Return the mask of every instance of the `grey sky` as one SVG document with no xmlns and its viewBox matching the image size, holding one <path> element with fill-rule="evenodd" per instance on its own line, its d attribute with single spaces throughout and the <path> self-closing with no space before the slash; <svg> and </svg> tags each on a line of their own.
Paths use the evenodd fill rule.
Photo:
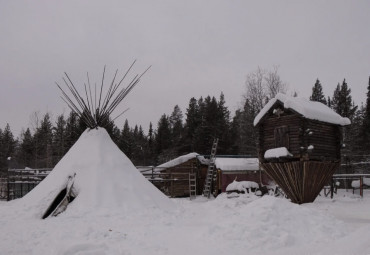
<svg viewBox="0 0 370 255">
<path fill-rule="evenodd" d="M 108 70 L 107 77 L 111 79 L 116 68 L 123 72 L 135 58 L 139 60 L 134 72 L 142 72 L 149 64 L 153 66 L 118 110 L 131 109 L 116 123 L 120 128 L 127 117 L 131 126 L 138 124 L 147 130 L 150 120 L 155 124 L 163 113 L 170 114 L 175 105 L 179 104 L 184 114 L 190 98 L 209 95 L 218 97 L 223 90 L 230 111 L 234 112 L 241 102 L 246 75 L 259 67 L 271 69 L 274 65 L 278 65 L 281 78 L 288 83 L 291 91 L 297 91 L 300 96 L 308 97 L 316 78 L 320 79 L 326 95 L 332 96 L 335 86 L 346 77 L 356 104 L 365 100 L 366 88 L 370 73 L 370 4 L 366 1 L 247 1 L 192 0 L 176 1 L 171 0 L 149 1 L 10 1 L 0 0 L 0 129 L 9 123 L 15 135 L 19 135 L 21 128 L 29 126 L 29 116 L 37 110 L 42 114 L 49 111 L 56 115 L 68 111 L 55 85 L 56 81 L 61 83 L 64 70 L 68 73 L 76 84 L 83 85 L 88 70 L 93 81 L 99 82 L 105 63 Z"/>
</svg>

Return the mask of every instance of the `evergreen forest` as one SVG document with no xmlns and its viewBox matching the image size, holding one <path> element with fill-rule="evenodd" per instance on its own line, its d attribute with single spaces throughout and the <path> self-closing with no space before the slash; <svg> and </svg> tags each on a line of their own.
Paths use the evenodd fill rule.
<svg viewBox="0 0 370 255">
<path fill-rule="evenodd" d="M 141 126 L 131 126 L 127 119 L 120 128 L 111 122 L 106 128 L 112 139 L 117 145 L 132 161 L 137 166 L 158 165 L 179 156 L 192 152 L 206 155 L 210 153 L 212 143 L 214 138 L 219 138 L 218 155 L 242 155 L 257 156 L 256 135 L 253 125 L 254 118 L 266 103 L 279 92 L 286 93 L 286 87 L 275 70 L 269 72 L 259 69 L 247 76 L 245 93 L 242 106 L 232 114 L 226 105 L 224 94 L 222 93 L 217 97 L 209 95 L 197 98 L 190 98 L 187 108 L 183 110 L 176 104 L 170 113 L 164 113 L 156 123 L 156 129 L 151 122 L 146 133 Z M 52 120 L 50 113 L 46 113 L 42 116 L 35 113 L 32 126 L 24 130 L 19 137 L 15 137 L 8 124 L 0 129 L 0 175 L 6 175 L 8 167 L 17 168 L 52 168 L 65 154 L 77 140 L 86 127 L 75 113 L 71 112 L 66 116 L 62 114 Z M 366 102 L 357 105 L 352 99 L 350 86 L 345 79 L 337 85 L 332 95 L 324 95 L 322 84 L 318 78 L 313 85 L 310 100 L 322 102 L 344 117 L 348 117 L 353 124 L 345 128 L 344 142 L 346 146 L 343 150 L 343 154 L 352 161 L 360 160 L 363 155 L 370 154 L 370 76 L 366 93 Z"/>
</svg>

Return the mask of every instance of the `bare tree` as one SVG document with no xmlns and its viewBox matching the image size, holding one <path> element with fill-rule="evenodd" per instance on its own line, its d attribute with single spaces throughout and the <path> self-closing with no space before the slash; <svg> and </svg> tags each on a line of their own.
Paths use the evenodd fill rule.
<svg viewBox="0 0 370 255">
<path fill-rule="evenodd" d="M 287 87 L 286 83 L 282 81 L 278 73 L 278 66 L 274 66 L 272 71 L 270 71 L 266 72 L 266 74 L 264 78 L 265 82 L 265 87 L 267 96 L 269 99 L 273 98 L 279 93 L 286 93 L 287 89 Z"/>
<path fill-rule="evenodd" d="M 287 89 L 286 83 L 282 81 L 278 73 L 278 66 L 274 66 L 272 71 L 268 70 L 258 67 L 257 70 L 248 74 L 246 80 L 246 93 L 244 96 L 245 101 L 248 101 L 248 105 L 253 109 L 253 112 L 258 113 L 268 101 L 270 99 L 274 97 L 279 93 L 286 93 Z"/>
<path fill-rule="evenodd" d="M 247 90 L 245 95 L 244 96 L 245 101 L 248 101 L 249 106 L 251 107 L 253 112 L 257 113 L 258 112 L 262 109 L 265 104 L 266 99 L 266 95 L 264 85 L 264 79 L 266 74 L 265 70 L 258 67 L 258 69 L 254 72 L 250 73 L 247 75 L 246 84 L 246 88 Z"/>
<path fill-rule="evenodd" d="M 40 115 L 40 111 L 36 111 L 32 113 L 29 118 L 29 123 L 32 129 L 33 133 L 35 133 L 38 128 L 39 128 L 41 116 Z"/>
</svg>

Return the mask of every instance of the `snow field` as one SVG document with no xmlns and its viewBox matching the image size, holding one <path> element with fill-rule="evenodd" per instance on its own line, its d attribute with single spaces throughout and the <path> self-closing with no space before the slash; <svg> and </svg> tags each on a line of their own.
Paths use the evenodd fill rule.
<svg viewBox="0 0 370 255">
<path fill-rule="evenodd" d="M 228 199 L 224 193 L 212 201 L 199 196 L 196 200 L 175 199 L 176 208 L 172 211 L 163 211 L 159 209 L 149 209 L 122 213 L 118 208 L 103 208 L 80 215 L 66 212 L 57 217 L 41 220 L 36 218 L 20 217 L 28 212 L 15 213 L 13 203 L 0 202 L 0 224 L 5 231 L 0 231 L 0 240 L 1 254 L 211 254 L 216 252 L 220 254 L 247 254 L 258 252 L 265 254 L 296 254 L 304 252 L 308 254 L 353 254 L 365 254 L 370 251 L 370 247 L 367 240 L 370 233 L 369 198 L 362 199 L 349 195 L 332 200 L 324 197 L 319 197 L 318 201 L 308 205 L 295 205 L 284 199 L 267 196 L 260 198 L 252 194 L 241 195 L 237 198 Z"/>
</svg>

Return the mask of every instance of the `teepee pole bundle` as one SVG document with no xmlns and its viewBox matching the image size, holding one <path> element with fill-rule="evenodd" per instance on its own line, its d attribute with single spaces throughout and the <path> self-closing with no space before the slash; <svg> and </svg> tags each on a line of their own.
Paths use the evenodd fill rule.
<svg viewBox="0 0 370 255">
<path fill-rule="evenodd" d="M 105 76 L 106 67 L 104 67 L 99 93 L 97 95 L 97 88 L 95 83 L 95 90 L 92 91 L 89 75 L 87 72 L 87 85 L 84 83 L 84 93 L 82 93 L 85 97 L 82 96 L 66 72 L 64 74 L 63 81 L 67 90 L 63 89 L 57 82 L 56 84 L 62 93 L 61 97 L 71 110 L 77 114 L 85 123 L 90 128 L 95 128 L 99 126 L 103 127 L 116 119 L 126 112 L 128 108 L 119 114 L 111 121 L 110 117 L 116 108 L 138 83 L 143 75 L 149 70 L 150 66 L 141 74 L 136 74 L 126 87 L 123 87 L 123 82 L 134 65 L 136 61 L 136 59 L 130 66 L 120 80 L 116 83 L 118 71 L 117 69 L 104 97 L 103 93 Z M 67 91 L 71 92 L 68 94 L 65 92 Z"/>
</svg>

